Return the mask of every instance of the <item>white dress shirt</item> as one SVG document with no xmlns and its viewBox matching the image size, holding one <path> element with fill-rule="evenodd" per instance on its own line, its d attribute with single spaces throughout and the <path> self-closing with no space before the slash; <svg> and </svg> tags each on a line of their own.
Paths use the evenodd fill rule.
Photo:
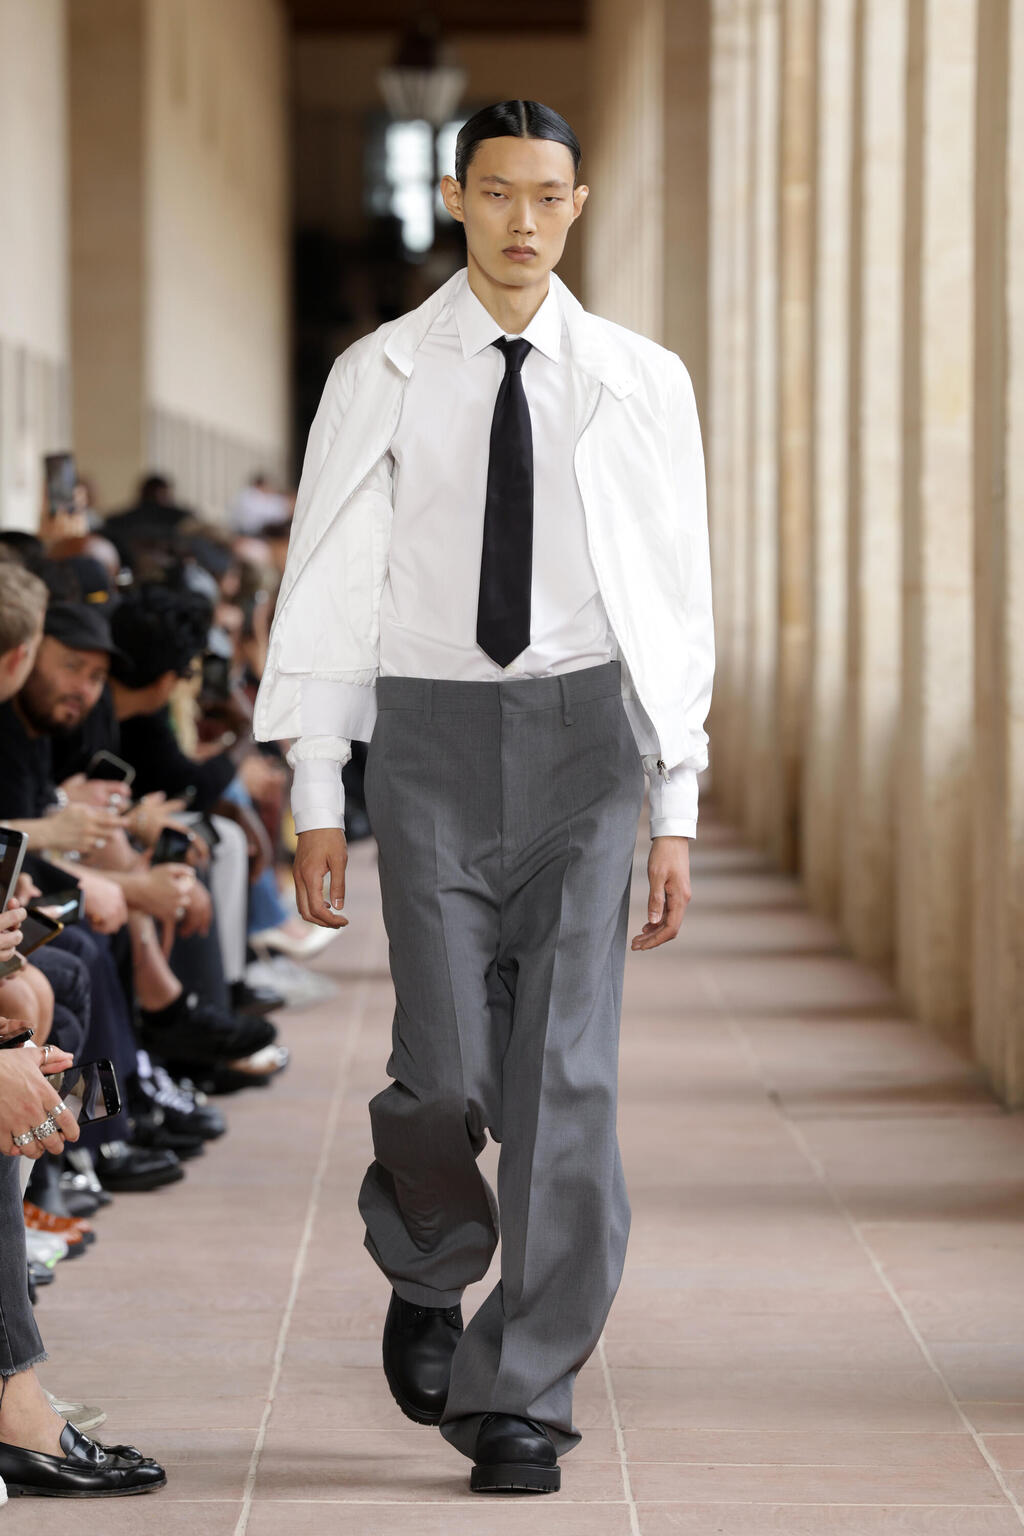
<svg viewBox="0 0 1024 1536">
<path fill-rule="evenodd" d="M 521 371 L 534 444 L 534 507 L 530 645 L 506 667 L 499 666 L 480 648 L 475 639 L 491 419 L 506 363 L 493 341 L 505 333 L 467 284 L 453 302 L 446 305 L 420 345 L 390 450 L 372 471 L 394 508 L 387 575 L 381 601 L 379 675 L 484 681 L 553 675 L 609 662 L 618 654 L 588 549 L 585 514 L 573 463 L 579 425 L 573 421 L 571 378 L 564 360 L 569 343 L 553 285 L 521 336 L 532 344 Z M 295 770 L 291 803 L 297 831 L 343 825 L 345 807 L 340 768 L 350 755 L 350 743 L 329 737 L 303 736 L 287 755 Z M 651 833 L 695 836 L 697 785 L 694 771 L 678 767 L 650 784 Z"/>
</svg>

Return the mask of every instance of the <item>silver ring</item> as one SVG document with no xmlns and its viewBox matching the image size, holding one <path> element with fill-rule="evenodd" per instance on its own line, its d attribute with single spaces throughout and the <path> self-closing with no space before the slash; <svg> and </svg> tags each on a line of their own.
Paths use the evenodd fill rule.
<svg viewBox="0 0 1024 1536">
<path fill-rule="evenodd" d="M 32 1133 L 35 1138 L 41 1141 L 54 1134 L 58 1131 L 58 1127 L 50 1114 L 46 1117 L 41 1124 L 36 1127 L 32 1128 Z"/>
<path fill-rule="evenodd" d="M 180 921 L 185 916 L 186 910 L 186 906 L 179 906 L 175 911 L 175 917 L 176 921 Z"/>
<path fill-rule="evenodd" d="M 21 1135 L 13 1136 L 12 1140 L 15 1147 L 21 1148 L 26 1146 L 36 1139 L 35 1131 L 30 1131 Z"/>
<path fill-rule="evenodd" d="M 46 1044 L 41 1049 L 41 1061 L 45 1062 L 54 1048 L 51 1044 Z"/>
<path fill-rule="evenodd" d="M 52 1120 L 57 1116 L 61 1114 L 67 1110 L 67 1106 L 63 1100 L 59 1100 L 51 1109 L 48 1119 Z"/>
</svg>

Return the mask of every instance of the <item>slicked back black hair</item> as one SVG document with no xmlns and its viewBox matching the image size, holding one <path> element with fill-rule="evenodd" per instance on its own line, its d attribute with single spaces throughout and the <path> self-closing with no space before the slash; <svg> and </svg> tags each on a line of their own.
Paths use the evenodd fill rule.
<svg viewBox="0 0 1024 1536">
<path fill-rule="evenodd" d="M 546 139 L 564 144 L 572 153 L 575 183 L 582 155 L 580 143 L 567 121 L 553 109 L 533 100 L 507 100 L 479 110 L 463 124 L 457 137 L 455 155 L 455 177 L 465 188 L 467 171 L 480 142 L 487 139 L 510 136 L 520 138 Z"/>
</svg>

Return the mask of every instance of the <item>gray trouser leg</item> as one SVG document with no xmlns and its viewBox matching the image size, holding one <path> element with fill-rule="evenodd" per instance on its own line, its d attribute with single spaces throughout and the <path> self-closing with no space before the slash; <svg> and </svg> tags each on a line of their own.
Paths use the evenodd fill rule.
<svg viewBox="0 0 1024 1536">
<path fill-rule="evenodd" d="M 480 1418 L 493 1410 L 545 1421 L 560 1452 L 578 1443 L 571 1404 L 574 1377 L 595 1346 L 620 1278 L 630 1217 L 615 1132 L 618 1031 L 631 861 L 643 785 L 641 765 L 619 695 L 619 668 L 615 663 L 556 678 L 485 684 L 383 679 L 378 682 L 379 711 L 367 768 L 367 803 L 380 847 L 380 877 L 396 998 L 390 1085 L 370 1103 L 375 1156 L 360 1193 L 369 1250 L 402 1297 L 428 1305 L 451 1305 L 487 1268 L 497 1240 L 496 1201 L 476 1167 L 487 1129 L 500 1143 L 501 1279 L 470 1323 L 457 1349 L 442 1434 L 472 1456 Z"/>
</svg>

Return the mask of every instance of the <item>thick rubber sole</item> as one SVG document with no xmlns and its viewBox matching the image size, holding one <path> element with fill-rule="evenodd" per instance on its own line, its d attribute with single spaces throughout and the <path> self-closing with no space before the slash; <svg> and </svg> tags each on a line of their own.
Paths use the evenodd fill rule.
<svg viewBox="0 0 1024 1536">
<path fill-rule="evenodd" d="M 166 1486 L 167 1480 L 165 1476 L 162 1481 L 142 1488 L 134 1488 L 107 1490 L 77 1490 L 73 1491 L 48 1488 L 35 1487 L 6 1483 L 8 1498 L 23 1497 L 46 1497 L 68 1499 L 105 1498 L 139 1496 L 154 1492 Z"/>
<path fill-rule="evenodd" d="M 405 1416 L 413 1422 L 420 1425 L 436 1427 L 440 1424 L 443 1410 L 433 1413 L 428 1413 L 418 1408 L 402 1395 L 385 1362 L 384 1372 L 388 1387 L 395 1402 Z"/>
<path fill-rule="evenodd" d="M 470 1489 L 475 1492 L 510 1492 L 551 1493 L 560 1491 L 560 1467 L 552 1468 L 529 1464 L 475 1464 L 470 1475 Z"/>
</svg>

